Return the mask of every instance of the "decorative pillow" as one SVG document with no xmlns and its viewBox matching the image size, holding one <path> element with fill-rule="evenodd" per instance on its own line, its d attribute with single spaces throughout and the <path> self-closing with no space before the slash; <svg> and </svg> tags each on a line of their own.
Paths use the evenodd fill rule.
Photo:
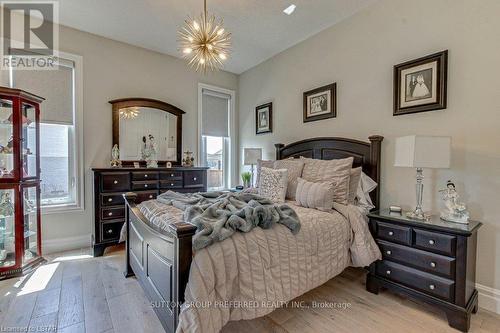
<svg viewBox="0 0 500 333">
<path fill-rule="evenodd" d="M 258 187 L 259 187 L 260 183 L 260 177 L 261 169 L 262 167 L 273 168 L 274 164 L 274 161 L 270 160 L 262 160 L 258 159 L 257 161 L 256 172 L 256 181 L 255 186 Z"/>
<path fill-rule="evenodd" d="M 361 166 L 357 168 L 355 168 L 351 169 L 350 173 L 349 188 L 349 196 L 348 200 L 349 204 L 354 204 L 355 202 L 357 191 L 360 182 L 362 170 Z"/>
<path fill-rule="evenodd" d="M 334 183 L 334 196 L 333 201 L 344 205 L 348 204 L 349 194 L 349 185 L 350 171 L 352 168 L 353 158 L 351 157 L 343 159 L 327 160 L 320 160 L 301 157 L 305 162 L 302 174 L 302 178 L 308 181 L 314 182 L 331 181 Z"/>
<path fill-rule="evenodd" d="M 288 179 L 288 170 L 284 169 L 274 169 L 263 167 L 262 166 L 261 170 L 259 192 L 260 195 L 276 203 L 281 203 L 285 201 Z"/>
<path fill-rule="evenodd" d="M 332 181 L 326 182 L 309 182 L 301 178 L 298 178 L 298 183 L 296 193 L 296 202 L 301 206 L 309 208 L 313 208 L 324 211 L 328 211 L 332 209 L 333 205 L 334 189 L 334 185 Z"/>
<path fill-rule="evenodd" d="M 274 169 L 288 169 L 288 182 L 287 189 L 286 198 L 290 200 L 295 200 L 295 198 L 297 187 L 297 182 L 299 177 L 301 177 L 304 165 L 304 161 L 297 159 L 287 159 L 283 160 L 278 160 L 274 162 Z"/>
</svg>

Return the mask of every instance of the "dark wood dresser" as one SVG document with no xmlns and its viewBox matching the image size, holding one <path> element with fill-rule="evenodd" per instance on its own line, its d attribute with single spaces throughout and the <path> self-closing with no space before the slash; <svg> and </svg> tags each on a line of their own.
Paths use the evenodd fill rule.
<svg viewBox="0 0 500 333">
<path fill-rule="evenodd" d="M 482 223 L 471 221 L 468 225 L 442 221 L 438 216 L 434 216 L 428 221 L 423 222 L 410 219 L 399 213 L 390 213 L 388 209 L 368 214 L 370 221 L 370 230 L 382 253 L 383 259 L 371 264 L 367 278 L 366 289 L 376 295 L 381 287 L 408 296 L 413 299 L 435 306 L 445 312 L 450 326 L 467 333 L 470 326 L 470 319 L 471 313 L 476 313 L 478 305 L 478 293 L 475 287 L 476 253 L 477 232 Z"/>
<path fill-rule="evenodd" d="M 125 204 L 122 194 L 129 192 L 137 193 L 137 202 L 155 199 L 157 195 L 169 190 L 180 192 L 202 192 L 207 190 L 207 167 L 173 167 L 171 168 L 93 168 L 94 178 L 94 222 L 93 245 L 94 256 L 102 256 L 106 246 L 117 244 L 122 226 L 125 220 Z"/>
</svg>

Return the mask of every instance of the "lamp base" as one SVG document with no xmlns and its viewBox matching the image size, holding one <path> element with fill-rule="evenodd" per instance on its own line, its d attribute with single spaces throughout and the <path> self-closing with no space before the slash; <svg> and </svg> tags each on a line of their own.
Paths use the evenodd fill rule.
<svg viewBox="0 0 500 333">
<path fill-rule="evenodd" d="M 405 214 L 408 218 L 421 221 L 427 221 L 430 219 L 430 215 L 429 214 L 425 214 L 422 210 L 414 210 L 416 211 L 408 212 Z"/>
</svg>

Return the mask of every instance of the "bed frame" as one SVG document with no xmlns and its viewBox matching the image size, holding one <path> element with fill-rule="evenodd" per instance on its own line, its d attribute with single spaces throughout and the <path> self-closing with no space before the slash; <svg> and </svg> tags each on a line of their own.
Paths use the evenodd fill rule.
<svg viewBox="0 0 500 333">
<path fill-rule="evenodd" d="M 196 227 L 189 223 L 176 223 L 169 226 L 169 231 L 161 230 L 148 222 L 136 205 L 137 194 L 128 193 L 124 195 L 127 204 L 126 221 L 127 236 L 126 241 L 126 277 L 135 275 L 143 288 L 166 332 L 173 333 L 177 326 L 180 306 L 184 300 L 184 293 L 188 279 L 192 256 L 192 237 L 195 233 Z M 306 157 L 327 160 L 354 157 L 353 167 L 362 167 L 363 171 L 380 185 L 380 165 L 381 143 L 384 137 L 378 136 L 370 136 L 369 143 L 351 139 L 333 137 L 308 139 L 286 145 L 282 144 L 276 144 L 276 159 L 283 159 L 291 157 Z M 379 206 L 379 187 L 371 193 L 372 200 L 377 209 Z"/>
</svg>

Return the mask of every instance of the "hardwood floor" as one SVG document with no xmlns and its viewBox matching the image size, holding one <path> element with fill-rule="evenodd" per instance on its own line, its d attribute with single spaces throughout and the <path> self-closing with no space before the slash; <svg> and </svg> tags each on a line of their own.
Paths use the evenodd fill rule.
<svg viewBox="0 0 500 333">
<path fill-rule="evenodd" d="M 0 331 L 58 332 L 69 333 L 87 332 L 91 333 L 162 332 L 162 328 L 135 277 L 127 279 L 122 275 L 124 254 L 121 247 L 109 248 L 105 257 L 91 258 L 90 249 L 67 252 L 46 257 L 49 262 L 30 275 L 20 279 L 13 279 L 0 282 Z M 323 285 L 298 298 L 295 307 L 281 308 L 264 317 L 248 321 L 231 322 L 224 328 L 223 333 L 238 332 L 248 333 L 265 332 L 406 332 L 457 332 L 448 326 L 444 314 L 387 292 L 381 292 L 378 296 L 366 292 L 364 288 L 364 271 L 356 269 L 347 269 L 344 273 Z M 500 316 L 481 309 L 472 317 L 471 332 L 500 332 Z M 337 308 L 314 307 L 315 302 L 332 305 L 339 304 Z"/>
</svg>

